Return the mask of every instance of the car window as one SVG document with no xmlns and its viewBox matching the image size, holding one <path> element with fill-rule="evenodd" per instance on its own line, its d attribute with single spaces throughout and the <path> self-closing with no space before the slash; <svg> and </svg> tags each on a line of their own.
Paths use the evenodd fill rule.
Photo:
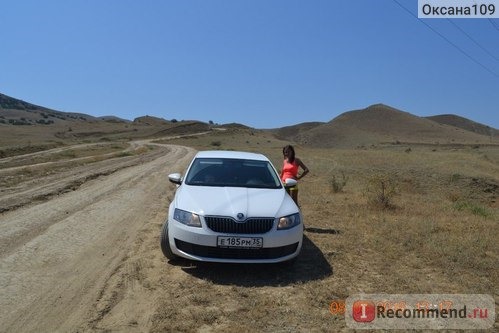
<svg viewBox="0 0 499 333">
<path fill-rule="evenodd" d="M 281 188 L 281 184 L 276 173 L 268 161 L 237 159 L 203 158 L 196 158 L 186 176 L 186 184 L 190 185 L 207 186 L 249 187 L 250 188 Z"/>
</svg>

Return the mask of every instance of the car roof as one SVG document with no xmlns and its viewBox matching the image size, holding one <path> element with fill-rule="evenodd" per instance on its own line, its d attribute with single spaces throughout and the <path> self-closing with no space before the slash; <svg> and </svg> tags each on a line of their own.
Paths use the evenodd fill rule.
<svg viewBox="0 0 499 333">
<path fill-rule="evenodd" d="M 238 159 L 244 159 L 255 160 L 268 161 L 268 158 L 262 154 L 256 153 L 237 151 L 213 150 L 209 151 L 201 151 L 196 154 L 195 158 L 215 158 Z"/>
</svg>

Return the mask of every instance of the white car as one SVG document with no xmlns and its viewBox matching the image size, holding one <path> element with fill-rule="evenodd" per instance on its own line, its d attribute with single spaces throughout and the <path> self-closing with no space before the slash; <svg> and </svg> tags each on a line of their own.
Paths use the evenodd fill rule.
<svg viewBox="0 0 499 333">
<path fill-rule="evenodd" d="M 303 222 L 301 212 L 290 196 L 286 193 L 285 186 L 297 185 L 295 180 L 286 180 L 286 184 L 282 183 L 275 168 L 264 155 L 246 152 L 224 151 L 205 151 L 197 153 L 188 167 L 185 177 L 178 173 L 169 175 L 169 180 L 178 185 L 173 201 L 170 205 L 168 218 L 162 229 L 161 246 L 164 255 L 171 260 L 181 257 L 192 260 L 216 262 L 247 263 L 275 263 L 289 260 L 298 256 L 302 247 L 303 231 Z"/>
</svg>

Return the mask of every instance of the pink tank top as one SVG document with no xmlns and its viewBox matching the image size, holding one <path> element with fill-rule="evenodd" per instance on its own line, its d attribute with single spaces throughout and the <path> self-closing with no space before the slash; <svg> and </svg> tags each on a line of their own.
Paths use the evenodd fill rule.
<svg viewBox="0 0 499 333">
<path fill-rule="evenodd" d="M 281 178 L 283 182 L 287 179 L 289 178 L 296 179 L 298 174 L 298 163 L 296 162 L 296 158 L 293 163 L 289 163 L 286 158 L 284 161 Z"/>
</svg>

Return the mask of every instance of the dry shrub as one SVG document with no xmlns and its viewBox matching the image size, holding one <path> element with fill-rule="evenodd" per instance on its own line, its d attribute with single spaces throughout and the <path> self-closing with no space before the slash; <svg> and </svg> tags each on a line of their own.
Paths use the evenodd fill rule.
<svg viewBox="0 0 499 333">
<path fill-rule="evenodd" d="M 330 186 L 334 193 L 337 193 L 342 192 L 343 188 L 345 187 L 348 180 L 348 177 L 346 177 L 343 171 L 341 174 L 341 179 L 337 178 L 336 175 L 333 175 L 331 180 L 330 181 Z"/>
<path fill-rule="evenodd" d="M 221 141 L 212 141 L 211 144 L 211 146 L 218 147 L 220 147 L 222 145 Z"/>
<path fill-rule="evenodd" d="M 450 201 L 454 203 L 459 201 L 461 198 L 461 194 L 455 191 L 450 191 L 447 195 L 447 197 Z"/>
<path fill-rule="evenodd" d="M 394 177 L 389 175 L 383 174 L 379 174 L 372 176 L 368 179 L 365 191 L 364 193 L 367 199 L 369 205 L 373 206 L 372 207 L 384 210 L 389 209 L 394 209 L 395 206 L 392 199 L 398 194 L 396 181 Z"/>
</svg>

